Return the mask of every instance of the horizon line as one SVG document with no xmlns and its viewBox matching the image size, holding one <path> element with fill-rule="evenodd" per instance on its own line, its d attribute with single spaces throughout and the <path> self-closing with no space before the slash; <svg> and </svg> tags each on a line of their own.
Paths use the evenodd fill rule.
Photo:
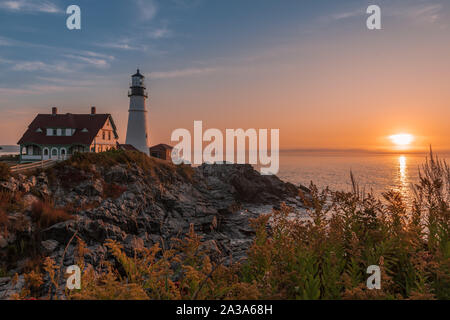
<svg viewBox="0 0 450 320">
<path fill-rule="evenodd" d="M 321 152 L 340 153 L 354 153 L 379 154 L 425 154 L 430 152 L 430 148 L 424 149 L 398 150 L 380 149 L 375 149 L 353 148 L 280 148 L 278 152 L 306 152 L 317 153 Z M 433 153 L 450 153 L 450 149 L 433 149 Z M 19 147 L 19 145 L 15 144 L 0 144 L 0 147 Z M 269 148 L 268 152 L 272 151 Z"/>
</svg>

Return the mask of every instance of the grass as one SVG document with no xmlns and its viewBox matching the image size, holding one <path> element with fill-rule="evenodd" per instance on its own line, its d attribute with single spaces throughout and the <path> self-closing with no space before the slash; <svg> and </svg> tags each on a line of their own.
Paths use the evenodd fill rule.
<svg viewBox="0 0 450 320">
<path fill-rule="evenodd" d="M 0 208 L 0 230 L 1 232 L 2 228 L 6 228 L 8 223 L 8 217 L 4 209 L 2 208 Z"/>
<path fill-rule="evenodd" d="M 33 202 L 31 210 L 33 219 L 40 229 L 44 229 L 49 227 L 57 223 L 66 221 L 74 219 L 74 217 L 62 208 L 55 208 L 51 202 L 44 201 L 46 202 L 40 201 Z"/>
<path fill-rule="evenodd" d="M 20 192 L 0 191 L 0 210 L 4 210 L 5 212 L 20 211 L 23 209 L 23 202 L 22 200 L 23 194 Z"/>
<path fill-rule="evenodd" d="M 11 175 L 11 174 L 10 170 L 9 165 L 5 164 L 7 163 L 1 162 L 0 163 L 0 181 L 4 181 L 8 180 Z"/>
<path fill-rule="evenodd" d="M 116 150 L 111 150 L 101 153 L 76 153 L 68 160 L 57 165 L 55 168 L 61 168 L 70 167 L 82 170 L 86 172 L 94 172 L 94 166 L 105 168 L 109 168 L 116 165 L 125 165 L 130 168 L 136 166 L 142 169 L 144 172 L 161 181 L 168 182 L 172 182 L 173 173 L 177 173 L 187 180 L 191 179 L 193 174 L 193 169 L 189 166 L 184 165 L 176 166 L 171 162 L 149 157 L 143 153 L 134 151 Z"/>
</svg>

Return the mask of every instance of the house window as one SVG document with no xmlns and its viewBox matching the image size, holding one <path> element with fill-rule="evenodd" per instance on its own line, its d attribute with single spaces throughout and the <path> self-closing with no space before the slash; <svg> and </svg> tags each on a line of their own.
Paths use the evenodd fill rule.
<svg viewBox="0 0 450 320">
<path fill-rule="evenodd" d="M 41 148 L 37 146 L 33 146 L 32 153 L 34 155 L 41 155 Z"/>
<path fill-rule="evenodd" d="M 102 139 L 105 140 L 105 131 L 103 131 L 102 134 Z"/>
<path fill-rule="evenodd" d="M 53 129 L 52 132 L 54 137 L 55 136 L 57 135 L 57 129 Z"/>
<path fill-rule="evenodd" d="M 109 130 L 108 135 L 108 140 L 111 140 L 111 133 Z"/>
<path fill-rule="evenodd" d="M 52 149 L 52 156 L 57 156 L 58 154 L 58 150 L 56 149 Z"/>
</svg>

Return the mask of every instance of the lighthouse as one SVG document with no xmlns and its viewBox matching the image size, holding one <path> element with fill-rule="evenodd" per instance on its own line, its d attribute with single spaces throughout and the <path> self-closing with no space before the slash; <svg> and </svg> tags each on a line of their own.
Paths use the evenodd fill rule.
<svg viewBox="0 0 450 320">
<path fill-rule="evenodd" d="M 145 84 L 145 78 L 138 69 L 136 74 L 132 75 L 132 80 L 130 89 L 128 95 L 130 99 L 129 113 L 127 130 L 126 143 L 131 145 L 145 154 L 149 155 L 149 135 L 146 102 L 148 96 Z"/>
</svg>

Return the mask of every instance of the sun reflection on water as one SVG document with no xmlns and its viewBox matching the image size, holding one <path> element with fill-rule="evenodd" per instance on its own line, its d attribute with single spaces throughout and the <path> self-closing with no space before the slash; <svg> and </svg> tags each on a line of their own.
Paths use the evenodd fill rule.
<svg viewBox="0 0 450 320">
<path fill-rule="evenodd" d="M 398 176 L 399 182 L 398 186 L 398 190 L 405 198 L 406 199 L 408 197 L 409 193 L 408 179 L 407 162 L 407 157 L 403 155 L 398 157 L 398 162 L 399 164 L 398 169 L 399 167 Z"/>
</svg>

